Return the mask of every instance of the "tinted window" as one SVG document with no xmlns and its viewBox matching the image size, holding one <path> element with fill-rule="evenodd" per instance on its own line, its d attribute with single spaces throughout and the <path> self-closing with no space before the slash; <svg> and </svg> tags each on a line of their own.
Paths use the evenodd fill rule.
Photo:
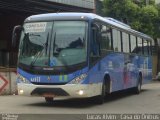
<svg viewBox="0 0 160 120">
<path fill-rule="evenodd" d="M 142 39 L 138 37 L 138 39 L 137 44 L 138 42 L 137 51 L 138 54 L 143 54 L 143 50 L 142 47 L 143 49 L 143 44 Z"/>
<path fill-rule="evenodd" d="M 136 53 L 136 37 L 132 35 L 130 35 L 131 48 L 131 53 Z"/>
<path fill-rule="evenodd" d="M 130 52 L 129 47 L 129 35 L 126 33 L 122 32 L 123 46 L 123 52 L 127 52 L 128 54 Z"/>
<path fill-rule="evenodd" d="M 103 25 L 101 31 L 101 50 L 111 50 L 111 28 Z"/>
<path fill-rule="evenodd" d="M 150 40 L 148 43 L 149 49 L 149 53 L 151 56 L 152 52 L 152 48 Z"/>
<path fill-rule="evenodd" d="M 148 40 L 147 42 L 144 38 L 143 42 L 144 54 L 144 55 L 148 55 L 149 51 Z"/>
<path fill-rule="evenodd" d="M 112 33 L 113 31 L 113 45 L 114 51 L 122 52 L 121 51 L 121 38 L 120 31 L 119 31 L 115 29 L 113 29 Z"/>
</svg>

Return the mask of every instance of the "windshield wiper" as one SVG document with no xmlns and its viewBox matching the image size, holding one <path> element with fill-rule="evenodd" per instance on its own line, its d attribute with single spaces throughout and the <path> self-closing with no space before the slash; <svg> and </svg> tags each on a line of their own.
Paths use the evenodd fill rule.
<svg viewBox="0 0 160 120">
<path fill-rule="evenodd" d="M 49 32 L 48 31 L 46 43 L 44 45 L 45 49 L 45 53 L 47 56 L 48 46 L 49 36 Z"/>
<path fill-rule="evenodd" d="M 38 34 L 30 33 L 29 36 L 35 36 L 40 37 L 42 36 Z"/>
<path fill-rule="evenodd" d="M 50 40 L 49 52 L 48 63 L 49 67 L 50 66 L 50 62 L 51 52 L 51 43 L 52 41 Z M 54 43 L 53 44 L 55 44 L 56 36 L 56 31 L 54 35 L 54 40 L 53 40 Z M 53 46 L 54 49 L 54 45 Z"/>
<path fill-rule="evenodd" d="M 33 66 L 39 57 L 41 57 L 44 49 L 45 49 L 45 54 L 47 54 L 48 46 L 49 37 L 49 33 L 48 31 L 46 43 L 44 44 L 43 45 L 43 50 L 37 53 L 37 56 L 36 54 L 34 59 L 30 64 L 30 66 L 33 67 Z"/>
<path fill-rule="evenodd" d="M 55 42 L 56 44 L 56 31 L 55 33 L 53 43 L 53 54 L 54 54 L 56 46 Z"/>
</svg>

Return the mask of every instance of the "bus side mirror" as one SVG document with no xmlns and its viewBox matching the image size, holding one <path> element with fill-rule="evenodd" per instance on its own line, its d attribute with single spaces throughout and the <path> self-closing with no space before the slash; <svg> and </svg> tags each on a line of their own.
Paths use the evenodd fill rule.
<svg viewBox="0 0 160 120">
<path fill-rule="evenodd" d="M 18 35 L 22 30 L 22 26 L 20 25 L 18 25 L 14 27 L 12 34 L 12 46 L 15 47 L 17 42 L 18 36 Z"/>
</svg>

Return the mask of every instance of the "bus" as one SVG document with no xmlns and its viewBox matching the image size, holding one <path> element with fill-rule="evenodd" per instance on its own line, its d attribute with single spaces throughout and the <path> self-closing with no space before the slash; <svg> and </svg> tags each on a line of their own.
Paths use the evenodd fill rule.
<svg viewBox="0 0 160 120">
<path fill-rule="evenodd" d="M 14 26 L 12 41 L 14 45 L 16 43 L 18 31 L 21 33 L 19 38 L 20 42 L 19 45 L 18 66 L 17 71 L 18 75 L 17 79 L 18 93 L 20 95 L 35 96 L 40 96 L 45 98 L 46 102 L 51 102 L 55 99 L 59 98 L 63 99 L 74 98 L 89 98 L 94 97 L 98 103 L 103 103 L 106 95 L 113 92 L 130 88 L 132 88 L 135 93 L 140 93 L 142 85 L 152 80 L 152 51 L 151 47 L 153 43 L 153 39 L 147 35 L 132 29 L 131 27 L 112 18 L 102 17 L 92 13 L 50 13 L 48 14 L 40 14 L 31 16 L 25 19 L 23 26 Z"/>
</svg>

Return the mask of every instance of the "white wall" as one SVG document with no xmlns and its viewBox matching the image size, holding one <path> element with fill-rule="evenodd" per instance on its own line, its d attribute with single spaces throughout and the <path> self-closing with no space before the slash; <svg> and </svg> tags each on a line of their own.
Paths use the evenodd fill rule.
<svg viewBox="0 0 160 120">
<path fill-rule="evenodd" d="M 155 0 L 155 3 L 158 4 L 160 3 L 160 0 Z"/>
</svg>

